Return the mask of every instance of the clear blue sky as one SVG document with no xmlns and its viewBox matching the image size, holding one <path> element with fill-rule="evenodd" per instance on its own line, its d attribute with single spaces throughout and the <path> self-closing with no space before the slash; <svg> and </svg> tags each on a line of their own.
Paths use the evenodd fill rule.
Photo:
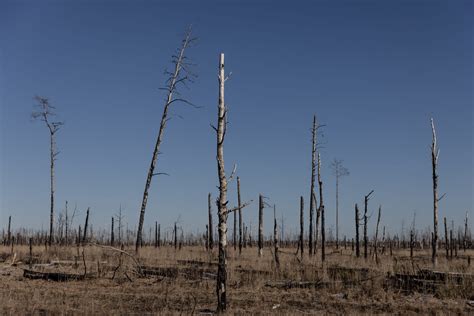
<svg viewBox="0 0 474 316">
<path fill-rule="evenodd" d="M 158 169 L 171 175 L 153 179 L 145 220 L 145 231 L 157 219 L 165 228 L 180 216 L 185 231 L 203 230 L 206 222 L 207 192 L 217 193 L 218 178 L 215 157 L 215 134 L 208 124 L 216 122 L 218 53 L 226 53 L 226 70 L 233 73 L 226 86 L 226 100 L 230 110 L 225 155 L 228 173 L 237 162 L 244 200 L 257 199 L 260 192 L 276 203 L 279 216 L 283 213 L 287 232 L 296 229 L 300 194 L 308 206 L 311 148 L 310 126 L 314 113 L 324 125 L 323 176 L 328 228 L 334 227 L 335 182 L 328 165 L 333 158 L 343 159 L 351 174 L 341 180 L 341 234 L 353 235 L 353 203 L 363 204 L 363 195 L 374 189 L 370 212 L 383 205 L 382 223 L 393 233 L 400 230 L 402 221 L 408 226 L 416 210 L 418 228 L 432 226 L 432 206 L 429 117 L 434 116 L 439 138 L 439 192 L 447 195 L 440 203 L 440 215 L 461 224 L 467 210 L 473 222 L 473 66 L 472 62 L 473 8 L 471 1 L 421 1 L 293 1 L 279 2 L 183 1 L 2 1 L 0 5 L 0 130 L 1 152 L 0 225 L 4 228 L 9 214 L 13 216 L 14 227 L 46 228 L 49 216 L 49 139 L 45 125 L 29 120 L 35 93 L 49 97 L 66 126 L 58 133 L 57 142 L 60 152 L 56 169 L 56 210 L 62 210 L 66 199 L 80 211 L 74 225 L 83 221 L 85 210 L 90 205 L 93 226 L 109 227 L 110 218 L 122 204 L 129 227 L 136 226 L 147 171 L 163 107 L 164 68 L 170 68 L 170 56 L 179 44 L 185 27 L 191 23 L 200 42 L 187 53 L 197 64 L 198 80 L 183 94 L 202 109 L 178 105 L 171 110 L 175 116 L 166 129 Z M 255 202 L 244 211 L 244 221 L 257 223 L 257 206 Z M 230 205 L 236 205 L 234 182 L 230 187 Z"/>
</svg>

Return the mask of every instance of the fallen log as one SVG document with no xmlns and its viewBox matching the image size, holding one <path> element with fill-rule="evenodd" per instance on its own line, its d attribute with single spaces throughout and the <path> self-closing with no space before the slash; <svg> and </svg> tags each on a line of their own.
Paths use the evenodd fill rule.
<svg viewBox="0 0 474 316">
<path fill-rule="evenodd" d="M 302 288 L 320 288 L 327 287 L 328 283 L 320 280 L 316 281 L 296 281 L 290 280 L 288 281 L 267 281 L 265 284 L 266 287 L 276 288 L 281 289 Z"/>
<path fill-rule="evenodd" d="M 60 282 L 66 281 L 83 280 L 85 279 L 85 275 L 81 274 L 72 274 L 57 272 L 42 272 L 25 269 L 24 270 L 23 277 L 31 279 L 37 279 L 50 280 Z"/>
</svg>

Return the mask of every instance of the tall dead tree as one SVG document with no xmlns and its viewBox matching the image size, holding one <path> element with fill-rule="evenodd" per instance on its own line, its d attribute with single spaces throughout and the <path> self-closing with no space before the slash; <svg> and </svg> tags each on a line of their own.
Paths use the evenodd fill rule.
<svg viewBox="0 0 474 316">
<path fill-rule="evenodd" d="M 310 202 L 309 209 L 310 207 L 309 214 L 309 256 L 312 256 L 313 252 L 313 228 L 314 216 L 315 202 L 313 198 L 315 192 L 314 185 L 315 187 L 316 167 L 316 144 L 317 138 L 316 115 L 313 116 L 312 133 L 312 139 L 311 172 L 311 176 L 310 193 L 309 198 Z"/>
<path fill-rule="evenodd" d="M 350 174 L 349 173 L 348 169 L 343 166 L 343 161 L 341 160 L 334 159 L 332 163 L 331 164 L 331 168 L 336 179 L 336 249 L 340 248 L 339 247 L 339 179 L 344 176 L 348 176 Z"/>
<path fill-rule="evenodd" d="M 68 230 L 69 226 L 68 209 L 68 202 L 66 199 L 65 206 L 65 243 L 67 247 L 68 245 Z"/>
<path fill-rule="evenodd" d="M 449 259 L 449 239 L 448 235 L 447 222 L 446 217 L 444 217 L 444 221 L 445 235 L 445 245 L 446 255 L 446 259 Z"/>
<path fill-rule="evenodd" d="M 241 206 L 242 206 L 241 202 L 240 185 L 240 179 L 241 178 L 237 177 L 237 193 L 239 212 L 238 210 L 239 216 L 239 253 L 240 255 L 242 251 L 243 241 L 243 227 L 242 229 L 243 224 L 242 215 L 242 211 Z"/>
<path fill-rule="evenodd" d="M 302 195 L 300 198 L 300 227 L 299 244 L 299 248 L 300 250 L 301 260 L 303 260 L 304 250 L 304 199 Z"/>
<path fill-rule="evenodd" d="M 50 139 L 50 229 L 49 233 L 48 244 L 51 245 L 53 241 L 54 231 L 53 233 L 54 211 L 54 205 L 55 183 L 54 178 L 55 172 L 54 168 L 55 166 L 55 162 L 59 153 L 56 149 L 56 140 L 55 138 L 56 134 L 64 123 L 57 121 L 51 121 L 52 117 L 56 115 L 54 111 L 55 107 L 51 105 L 48 99 L 44 97 L 39 96 L 35 96 L 35 100 L 38 102 L 36 106 L 38 110 L 32 113 L 32 118 L 36 120 L 38 119 L 44 122 L 47 127 L 49 131 Z"/>
<path fill-rule="evenodd" d="M 438 236 L 438 203 L 440 199 L 438 196 L 438 189 L 437 191 L 438 183 L 437 165 L 438 163 L 439 151 L 437 143 L 436 131 L 435 128 L 433 118 L 431 118 L 432 140 L 431 150 L 432 164 L 432 169 L 433 191 L 433 218 L 434 224 L 433 229 L 432 252 L 432 262 L 435 266 L 437 263 L 437 258 Z"/>
<path fill-rule="evenodd" d="M 465 221 L 464 233 L 463 244 L 463 249 L 465 253 L 466 251 L 467 245 L 468 229 L 468 212 L 466 212 Z"/>
<path fill-rule="evenodd" d="M 7 245 L 10 245 L 11 241 L 11 214 L 9 217 L 8 223 L 7 238 Z"/>
<path fill-rule="evenodd" d="M 277 270 L 278 270 L 280 266 L 279 253 L 278 234 L 278 228 L 276 216 L 276 208 L 275 204 L 273 208 L 274 210 L 274 239 L 273 237 L 274 245 L 274 249 L 275 263 Z"/>
<path fill-rule="evenodd" d="M 211 193 L 209 193 L 208 196 L 208 237 L 207 235 L 208 240 L 208 244 L 210 251 L 211 249 L 212 251 L 214 242 L 213 237 L 213 223 L 212 214 L 211 197 Z"/>
<path fill-rule="evenodd" d="M 379 206 L 377 221 L 376 227 L 376 231 L 374 243 L 374 251 L 375 259 L 377 264 L 379 263 L 378 256 L 378 251 L 377 247 L 378 237 L 379 226 L 381 217 L 381 206 Z"/>
<path fill-rule="evenodd" d="M 217 312 L 224 312 L 227 308 L 226 284 L 227 278 L 226 268 L 227 246 L 227 219 L 228 215 L 227 202 L 227 180 L 224 163 L 224 141 L 227 123 L 227 110 L 224 101 L 224 85 L 227 78 L 225 75 L 224 66 L 224 54 L 221 52 L 219 63 L 219 73 L 218 77 L 219 85 L 218 116 L 218 126 L 215 128 L 217 136 L 217 153 L 216 157 L 217 161 L 219 182 L 219 197 L 217 201 L 218 209 L 218 228 L 219 244 L 218 267 L 216 290 L 218 303 L 217 308 Z"/>
<path fill-rule="evenodd" d="M 263 254 L 263 212 L 264 206 L 263 197 L 260 193 L 259 198 L 259 218 L 258 237 L 258 255 L 260 258 Z"/>
<path fill-rule="evenodd" d="M 147 176 L 140 210 L 136 242 L 136 252 L 138 253 L 142 243 L 142 233 L 146 206 L 148 199 L 148 193 L 151 183 L 153 177 L 164 173 L 155 173 L 155 169 L 164 132 L 167 122 L 171 119 L 168 117 L 169 107 L 173 104 L 179 102 L 183 102 L 187 104 L 192 105 L 190 102 L 180 96 L 178 89 L 179 90 L 180 85 L 185 85 L 191 81 L 194 76 L 189 70 L 190 65 L 185 55 L 185 51 L 195 39 L 191 37 L 191 30 L 188 29 L 180 47 L 177 52 L 177 54 L 172 56 L 172 63 L 174 67 L 174 72 L 165 72 L 169 76 L 166 82 L 166 86 L 164 89 L 167 94 L 159 129 L 158 135 L 155 144 L 152 157 Z"/>
<path fill-rule="evenodd" d="M 318 177 L 319 189 L 320 197 L 318 213 L 322 214 L 321 215 L 321 257 L 323 263 L 325 260 L 325 207 L 323 201 L 323 184 L 321 174 L 321 160 L 320 153 L 318 153 Z"/>
<path fill-rule="evenodd" d="M 114 218 L 112 215 L 111 222 L 111 230 L 110 245 L 113 247 L 115 243 L 114 236 Z"/>
<path fill-rule="evenodd" d="M 367 216 L 368 208 L 368 202 L 370 198 L 370 196 L 374 191 L 373 189 L 371 192 L 364 197 L 364 242 L 364 258 L 367 259 L 368 255 L 368 237 L 367 233 L 368 219 L 368 214 Z"/>
<path fill-rule="evenodd" d="M 359 228 L 360 224 L 359 223 L 360 217 L 359 212 L 359 208 L 356 203 L 355 210 L 356 215 L 355 213 L 356 231 L 356 257 L 359 258 L 360 256 L 359 238 Z"/>
<path fill-rule="evenodd" d="M 89 213 L 90 209 L 88 206 L 86 213 L 86 217 L 85 221 L 83 237 L 82 241 L 84 244 L 87 240 L 87 233 L 89 218 Z"/>
</svg>

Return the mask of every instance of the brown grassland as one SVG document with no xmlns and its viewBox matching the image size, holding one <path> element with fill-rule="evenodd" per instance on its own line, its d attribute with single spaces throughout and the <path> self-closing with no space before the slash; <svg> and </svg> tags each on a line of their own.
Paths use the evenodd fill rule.
<svg viewBox="0 0 474 316">
<path fill-rule="evenodd" d="M 393 257 L 385 251 L 377 265 L 374 259 L 355 258 L 350 247 L 339 249 L 328 247 L 326 262 L 322 265 L 319 256 L 308 257 L 306 252 L 302 261 L 295 257 L 296 248 L 282 248 L 280 255 L 280 270 L 276 271 L 271 249 L 266 246 L 262 258 L 258 257 L 256 247 L 246 247 L 239 256 L 230 246 L 228 252 L 228 288 L 229 314 L 383 314 L 474 314 L 474 286 L 472 276 L 474 269 L 467 258 L 474 257 L 474 250 L 460 251 L 458 257 L 448 261 L 440 252 L 438 265 L 436 271 L 456 273 L 462 280 L 415 280 L 408 285 L 395 282 L 394 275 L 413 275 L 424 269 L 433 269 L 430 259 L 430 249 L 417 250 L 412 260 L 409 256 L 409 250 L 394 250 Z M 40 279 L 31 279 L 24 276 L 24 269 L 29 269 L 30 261 L 28 246 L 16 246 L 12 256 L 10 247 L 0 246 L 0 314 L 10 315 L 27 314 L 35 315 L 84 314 L 213 314 L 216 306 L 216 271 L 217 249 L 210 255 L 203 246 L 186 246 L 177 251 L 172 246 L 142 248 L 139 258 L 139 265 L 130 257 L 115 250 L 92 245 L 82 247 L 72 246 L 66 247 L 54 246 L 46 251 L 43 245 L 34 247 L 30 268 L 35 271 L 69 273 L 86 277 L 80 280 L 57 281 Z M 124 249 L 132 254 L 134 249 Z"/>
</svg>

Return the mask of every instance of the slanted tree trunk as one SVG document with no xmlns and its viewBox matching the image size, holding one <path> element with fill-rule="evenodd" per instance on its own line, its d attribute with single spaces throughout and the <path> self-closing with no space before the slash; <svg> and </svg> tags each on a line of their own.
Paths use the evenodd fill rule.
<svg viewBox="0 0 474 316">
<path fill-rule="evenodd" d="M 433 265 L 437 265 L 437 258 L 438 236 L 438 203 L 439 201 L 437 188 L 438 186 L 437 163 L 438 163 L 439 151 L 437 143 L 436 133 L 433 118 L 431 118 L 432 138 L 431 154 L 432 158 L 432 169 L 433 191 L 433 218 L 434 224 L 433 229 L 432 252 L 432 261 Z"/>
<path fill-rule="evenodd" d="M 309 208 L 310 206 L 309 215 L 309 256 L 311 257 L 313 253 L 313 228 L 315 203 L 313 198 L 314 192 L 315 181 L 316 173 L 316 139 L 317 135 L 316 122 L 316 117 L 314 114 L 313 118 L 312 131 L 312 150 L 311 177 L 310 192 L 309 199 L 310 203 Z"/>
<path fill-rule="evenodd" d="M 88 206 L 86 213 L 85 226 L 84 224 L 83 238 L 82 242 L 85 243 L 87 240 L 87 233 L 89 217 L 89 212 L 90 208 Z"/>
<path fill-rule="evenodd" d="M 259 218 L 258 237 L 258 255 L 260 258 L 263 254 L 263 211 L 264 207 L 263 196 L 261 195 L 259 195 Z"/>
<path fill-rule="evenodd" d="M 445 235 L 445 245 L 446 255 L 446 259 L 449 259 L 449 242 L 448 233 L 446 217 L 444 217 L 444 221 Z"/>
<path fill-rule="evenodd" d="M 300 229 L 299 242 L 299 246 L 301 258 L 301 260 L 303 260 L 304 252 L 304 199 L 302 195 L 300 198 Z"/>
<path fill-rule="evenodd" d="M 227 112 L 224 100 L 224 84 L 226 79 L 224 69 L 224 54 L 221 52 L 219 63 L 219 74 L 218 78 L 219 84 L 218 121 L 217 134 L 217 160 L 219 183 L 219 197 L 217 201 L 218 207 L 218 228 L 219 244 L 218 267 L 216 292 L 218 301 L 217 308 L 217 312 L 224 312 L 227 308 L 227 296 L 226 287 L 227 275 L 226 271 L 227 234 L 227 218 L 228 214 L 227 209 L 227 180 L 225 172 L 224 159 L 224 139 L 226 131 L 226 125 L 227 121 L 226 114 Z"/>
<path fill-rule="evenodd" d="M 162 140 L 166 124 L 169 119 L 168 116 L 169 106 L 175 102 L 181 101 L 186 103 L 190 103 L 179 97 L 175 99 L 174 95 L 177 91 L 177 88 L 180 83 L 184 83 L 189 79 L 188 75 L 184 76 L 180 76 L 182 71 L 187 72 L 185 67 L 182 66 L 185 64 L 185 50 L 193 40 L 191 37 L 191 31 L 188 30 L 177 55 L 173 57 L 174 70 L 171 74 L 167 82 L 167 86 L 165 90 L 167 91 L 167 96 L 162 115 L 158 134 L 154 148 L 153 153 L 146 180 L 146 182 L 142 200 L 140 212 L 135 249 L 137 253 L 142 244 L 142 234 L 145 211 L 147 203 L 149 190 L 153 176 L 160 174 L 154 172 L 157 161 L 159 150 Z"/>
<path fill-rule="evenodd" d="M 213 221 L 212 216 L 211 197 L 211 193 L 209 193 L 208 196 L 208 241 L 209 249 L 212 250 L 213 248 L 214 241 L 213 240 Z"/>
<path fill-rule="evenodd" d="M 359 231 L 360 223 L 359 225 L 360 216 L 358 206 L 359 205 L 355 204 L 355 217 L 356 235 L 356 257 L 359 258 L 360 256 Z"/>
<path fill-rule="evenodd" d="M 242 251 L 243 241 L 243 234 L 242 227 L 243 223 L 242 218 L 242 211 L 241 206 L 242 206 L 241 202 L 240 185 L 240 179 L 241 178 L 237 177 L 237 192 L 238 202 L 239 212 L 238 210 L 239 216 L 239 253 L 240 255 Z"/>
</svg>

